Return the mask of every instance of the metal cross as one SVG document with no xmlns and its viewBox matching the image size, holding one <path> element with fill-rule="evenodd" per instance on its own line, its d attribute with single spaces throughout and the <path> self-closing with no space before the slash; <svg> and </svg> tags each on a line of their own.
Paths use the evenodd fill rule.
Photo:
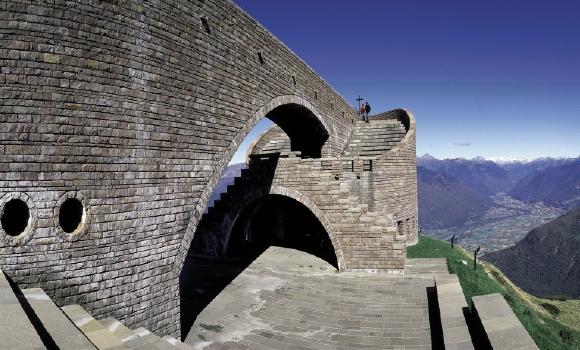
<svg viewBox="0 0 580 350">
<path fill-rule="evenodd" d="M 361 108 L 361 104 L 360 102 L 364 99 L 359 95 L 357 99 L 355 100 L 358 101 L 358 111 L 359 113 Z"/>
</svg>

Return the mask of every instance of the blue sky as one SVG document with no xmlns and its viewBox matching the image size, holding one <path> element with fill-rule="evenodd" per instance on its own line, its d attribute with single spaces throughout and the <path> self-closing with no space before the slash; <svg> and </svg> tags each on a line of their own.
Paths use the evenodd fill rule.
<svg viewBox="0 0 580 350">
<path fill-rule="evenodd" d="M 462 1 L 376 1 L 308 0 L 279 1 L 235 0 L 237 4 L 261 23 L 305 61 L 353 105 L 358 94 L 369 100 L 375 112 L 398 108 L 410 109 L 416 117 L 418 130 L 417 151 L 419 155 L 427 152 L 437 157 L 503 157 L 578 156 L 580 152 L 580 1 L 512 1 L 508 0 Z"/>
</svg>

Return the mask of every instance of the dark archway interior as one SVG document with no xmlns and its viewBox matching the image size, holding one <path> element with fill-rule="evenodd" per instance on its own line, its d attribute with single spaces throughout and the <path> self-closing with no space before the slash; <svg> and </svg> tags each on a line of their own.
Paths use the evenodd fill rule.
<svg viewBox="0 0 580 350">
<path fill-rule="evenodd" d="M 59 213 L 59 223 L 64 232 L 68 233 L 72 233 L 78 228 L 81 223 L 83 216 L 83 204 L 79 199 L 75 198 L 68 198 L 62 203 Z"/>
<path fill-rule="evenodd" d="M 318 219 L 307 207 L 295 200 L 288 197 L 277 195 L 268 195 L 249 203 L 241 212 L 232 227 L 225 256 L 211 257 L 197 254 L 194 244 L 190 249 L 180 276 L 181 318 L 182 339 L 185 339 L 197 317 L 203 310 L 220 292 L 261 254 L 269 247 L 273 245 L 297 249 L 318 256 L 338 268 L 337 258 L 328 234 Z"/>
<path fill-rule="evenodd" d="M 23 232 L 28 225 L 29 220 L 30 216 L 30 212 L 27 204 L 23 200 L 16 198 L 7 201 L 2 211 L 1 219 L 1 223 L 2 227 L 7 234 L 11 236 L 17 236 Z"/>
<path fill-rule="evenodd" d="M 275 123 L 287 134 L 291 141 L 291 151 L 300 151 L 303 158 L 320 158 L 322 147 L 330 136 L 323 125 L 309 109 L 300 105 L 291 103 L 277 107 L 265 116 Z"/>
<path fill-rule="evenodd" d="M 279 246 L 297 249 L 318 256 L 338 268 L 337 260 L 333 246 L 326 231 L 323 226 L 313 213 L 304 205 L 291 198 L 279 195 L 270 195 L 248 205 L 242 212 L 233 226 L 230 236 L 227 249 L 227 256 L 239 258 L 252 261 L 270 246 Z"/>
</svg>

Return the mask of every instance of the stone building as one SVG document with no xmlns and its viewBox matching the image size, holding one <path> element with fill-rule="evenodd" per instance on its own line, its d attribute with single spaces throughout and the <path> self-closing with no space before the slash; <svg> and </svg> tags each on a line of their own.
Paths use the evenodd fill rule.
<svg viewBox="0 0 580 350">
<path fill-rule="evenodd" d="M 119 0 L 29 2 L 21 0 L 0 1 L 0 207 L 2 211 L 0 235 L 0 267 L 20 287 L 40 287 L 60 305 L 80 304 L 95 317 L 115 316 L 131 327 L 144 326 L 160 334 L 179 334 L 179 277 L 191 246 L 206 254 L 223 255 L 234 245 L 258 237 L 243 227 L 262 207 L 293 206 L 311 215 L 312 230 L 328 235 L 320 244 L 331 247 L 337 269 L 402 272 L 405 265 L 404 247 L 417 241 L 417 201 L 415 155 L 415 121 L 410 112 L 398 110 L 376 115 L 368 125 L 360 122 L 355 110 L 304 62 L 237 6 L 226 0 L 159 0 L 155 1 Z M 227 194 L 204 216 L 207 200 L 225 167 L 245 136 L 261 118 L 270 118 L 276 125 L 258 140 L 249 154 L 249 168 Z M 282 218 L 280 210 L 273 216 Z"/>
</svg>

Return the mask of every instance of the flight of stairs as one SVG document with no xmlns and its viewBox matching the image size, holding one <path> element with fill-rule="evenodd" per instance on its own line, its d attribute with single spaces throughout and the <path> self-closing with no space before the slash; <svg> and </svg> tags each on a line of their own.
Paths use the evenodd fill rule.
<svg viewBox="0 0 580 350">
<path fill-rule="evenodd" d="M 290 139 L 286 133 L 277 125 L 272 125 L 265 133 L 261 135 L 252 149 L 252 154 L 256 155 L 259 154 L 271 154 L 278 153 L 287 152 L 291 151 L 291 144 Z"/>
<path fill-rule="evenodd" d="M 195 252 L 213 256 L 217 256 L 222 255 L 222 248 L 221 244 L 207 242 L 223 238 L 215 236 L 215 232 L 222 232 L 221 224 L 222 225 L 224 216 L 231 211 L 232 206 L 240 202 L 244 195 L 251 189 L 257 188 L 270 183 L 276 168 L 276 163 L 266 160 L 253 160 L 251 168 L 242 169 L 240 175 L 234 179 L 234 182 L 228 186 L 226 191 L 220 194 L 219 198 L 214 201 L 212 206 L 207 208 L 207 211 L 203 215 L 194 237 L 193 246 Z"/>
<path fill-rule="evenodd" d="M 179 350 L 192 349 L 191 347 L 172 337 L 166 336 L 162 338 L 143 328 L 132 330 L 128 328 L 114 318 L 108 318 L 101 320 L 96 320 L 79 305 L 69 305 L 59 308 L 42 289 L 38 288 L 21 289 L 9 282 L 2 271 L 0 271 L 0 326 L 2 337 L 0 341 L 0 348 L 14 350 L 25 349 L 116 350 L 130 349 L 149 350 Z"/>
<path fill-rule="evenodd" d="M 406 129 L 397 119 L 381 120 L 374 120 L 371 118 L 370 122 L 356 121 L 351 137 L 346 146 L 342 155 L 346 157 L 375 157 L 385 153 L 397 145 L 406 134 Z"/>
</svg>

